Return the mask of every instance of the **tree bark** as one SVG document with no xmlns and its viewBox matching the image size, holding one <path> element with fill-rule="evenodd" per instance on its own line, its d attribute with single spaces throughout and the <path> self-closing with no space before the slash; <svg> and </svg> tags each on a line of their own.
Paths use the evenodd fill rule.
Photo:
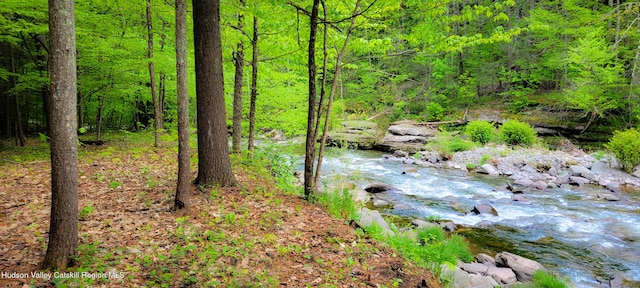
<svg viewBox="0 0 640 288">
<path fill-rule="evenodd" d="M 14 94 L 13 100 L 15 116 L 16 139 L 16 143 L 20 143 L 18 144 L 23 148 L 26 144 L 26 138 L 23 131 L 22 126 L 20 106 L 20 103 L 18 94 Z M 10 63 L 10 68 L 11 72 L 15 74 L 16 72 L 13 46 L 10 43 L 10 52 L 11 56 Z M 17 81 L 16 77 L 12 75 L 11 77 L 11 84 L 13 88 L 17 85 Z M 10 108 L 7 108 L 7 115 L 9 115 Z M 10 134 L 10 125 L 9 130 L 8 134 Z"/>
<path fill-rule="evenodd" d="M 222 186 L 234 186 L 236 181 L 231 169 L 226 125 L 221 38 L 220 23 L 220 0 L 193 0 L 194 37 L 195 55 L 196 88 L 197 108 L 198 149 L 199 169 L 195 183 L 199 185 L 208 186 L 216 184 Z"/>
<path fill-rule="evenodd" d="M 250 99 L 249 120 L 248 150 L 250 155 L 253 155 L 254 148 L 255 134 L 255 115 L 257 96 L 257 88 L 258 68 L 258 64 L 257 60 L 258 56 L 258 19 L 255 15 L 253 18 L 253 26 L 254 26 L 252 42 L 252 59 L 251 63 L 252 69 L 251 95 Z"/>
<path fill-rule="evenodd" d="M 186 18 L 186 0 L 176 0 L 176 64 L 177 76 L 178 118 L 178 175 L 176 193 L 174 201 L 174 209 L 179 210 L 181 209 L 188 212 L 190 209 L 189 188 L 190 183 L 190 160 L 191 154 L 189 140 L 189 109 L 187 63 L 187 49 Z"/>
<path fill-rule="evenodd" d="M 327 104 L 323 130 L 319 147 L 318 159 L 315 171 L 314 179 L 314 183 L 317 187 L 321 173 L 325 145 L 328 133 L 328 128 L 329 126 L 333 100 L 337 89 L 338 80 L 341 72 L 341 61 L 344 56 L 353 30 L 355 26 L 355 21 L 357 17 L 357 13 L 362 1 L 358 0 L 353 11 L 349 28 L 346 35 L 345 41 L 336 58 L 336 65 L 329 93 L 329 97 Z"/>
<path fill-rule="evenodd" d="M 152 98 L 154 109 L 154 143 L 155 147 L 159 147 L 161 143 L 160 134 L 163 128 L 163 121 L 161 105 L 159 100 L 156 83 L 155 76 L 155 71 L 153 59 L 153 30 L 152 21 L 151 4 L 151 0 L 147 0 L 146 9 L 146 14 L 148 37 L 148 52 L 147 56 L 151 90 Z"/>
<path fill-rule="evenodd" d="M 63 269 L 70 265 L 75 254 L 78 243 L 78 192 L 77 148 L 76 73 L 76 54 L 75 31 L 74 0 L 49 0 L 50 61 L 50 83 L 52 98 L 50 125 L 51 129 L 50 141 L 51 151 L 51 187 L 52 191 L 51 208 L 48 248 L 42 265 L 44 269 L 58 270 Z"/>
<path fill-rule="evenodd" d="M 236 50 L 233 56 L 235 67 L 233 103 L 232 130 L 232 151 L 235 153 L 240 153 L 241 151 L 242 116 L 242 96 L 244 55 L 243 40 L 239 40 Z M 244 25 L 244 16 L 242 12 L 238 12 L 238 22 L 237 29 L 242 32 Z M 240 2 L 243 7 L 246 5 L 244 0 L 240 0 Z"/>
<path fill-rule="evenodd" d="M 307 127 L 305 152 L 304 175 L 304 194 L 307 199 L 311 194 L 315 192 L 315 186 L 313 182 L 313 174 L 315 158 L 315 147 L 317 139 L 317 134 L 314 133 L 315 129 L 315 109 L 317 104 L 316 97 L 316 73 L 315 52 L 315 48 L 318 20 L 318 8 L 320 0 L 314 0 L 310 17 L 310 32 L 308 48 L 308 87 L 309 89 Z"/>
</svg>

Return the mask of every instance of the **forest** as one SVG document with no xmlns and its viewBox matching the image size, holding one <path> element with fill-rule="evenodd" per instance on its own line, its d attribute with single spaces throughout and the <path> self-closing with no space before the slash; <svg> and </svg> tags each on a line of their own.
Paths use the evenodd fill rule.
<svg viewBox="0 0 640 288">
<path fill-rule="evenodd" d="M 316 46 L 318 64 L 326 59 L 326 83 L 337 82 L 333 112 L 340 118 L 365 118 L 384 112 L 391 121 L 405 118 L 428 121 L 462 117 L 460 111 L 496 99 L 515 112 L 537 105 L 581 111 L 583 125 L 588 131 L 590 122 L 620 128 L 633 127 L 638 121 L 638 6 L 636 2 L 612 1 L 423 1 L 363 1 L 355 11 L 355 2 L 326 2 L 320 12 L 320 31 Z M 154 125 L 154 113 L 148 59 L 155 65 L 155 83 L 165 128 L 174 130 L 177 125 L 175 66 L 174 10 L 168 1 L 152 2 L 149 22 L 144 2 L 86 1 L 77 4 L 78 119 L 81 132 L 99 133 L 104 130 L 138 131 Z M 221 13 L 225 93 L 229 127 L 231 122 L 236 62 L 241 62 L 240 94 L 247 104 L 250 96 L 253 30 L 258 31 L 256 43 L 258 70 L 256 128 L 260 130 L 278 129 L 290 136 L 303 134 L 306 128 L 308 19 L 309 3 L 287 3 L 280 1 L 258 1 L 252 2 L 222 1 Z M 48 60 L 46 1 L 11 1 L 2 5 L 2 56 L 0 60 L 0 83 L 3 93 L 0 115 L 0 135 L 9 138 L 21 133 L 29 135 L 47 132 Z M 348 33 L 351 38 L 339 64 L 342 71 L 335 80 L 336 60 Z M 247 134 L 249 105 L 242 104 L 243 133 Z M 195 74 L 189 69 L 189 96 L 195 98 Z M 193 47 L 188 47 L 188 67 L 194 67 Z M 193 29 L 188 29 L 188 43 L 193 42 Z M 191 119 L 195 119 L 195 106 L 190 106 Z M 351 15 L 355 15 L 353 28 L 349 29 Z M 151 35 L 154 47 L 148 46 Z"/>
<path fill-rule="evenodd" d="M 426 237 L 438 245 L 452 245 L 456 251 L 407 268 L 407 272 L 371 280 L 376 271 L 364 262 L 366 246 L 343 251 L 345 268 L 328 268 L 320 257 L 332 258 L 305 246 L 282 246 L 271 226 L 285 227 L 314 222 L 300 214 L 316 197 L 327 133 L 348 120 L 368 120 L 384 128 L 397 121 L 440 123 L 470 121 L 496 114 L 560 132 L 558 136 L 596 143 L 588 149 L 604 149 L 606 141 L 623 130 L 635 131 L 640 121 L 640 2 L 614 0 L 602 1 L 366 0 L 333 1 L 179 0 L 120 1 L 17 0 L 0 4 L 0 151 L 20 151 L 18 156 L 0 162 L 28 166 L 28 171 L 43 171 L 42 162 L 24 163 L 19 159 L 32 150 L 11 150 L 34 142 L 50 144 L 50 171 L 32 175 L 40 181 L 50 175 L 51 227 L 45 244 L 43 227 L 31 227 L 41 239 L 28 245 L 46 249 L 41 269 L 64 269 L 72 267 L 105 273 L 127 269 L 128 280 L 143 285 L 187 286 L 222 285 L 237 286 L 274 285 L 267 272 L 274 258 L 269 252 L 250 258 L 255 245 L 277 245 L 281 262 L 290 253 L 310 261 L 346 279 L 344 283 L 385 283 L 420 282 L 438 287 L 443 283 L 430 274 L 439 270 L 434 263 L 455 262 L 446 257 L 469 258 L 468 252 L 457 251 L 457 234 L 446 240 L 438 233 Z M 189 250 L 170 250 L 168 257 L 157 244 L 149 257 L 128 262 L 111 254 L 99 235 L 82 232 L 82 225 L 99 219 L 109 229 L 111 221 L 93 213 L 100 200 L 89 201 L 85 189 L 99 184 L 139 200 L 140 207 L 121 207 L 137 217 L 151 210 L 162 214 L 173 245 L 196 248 L 204 237 L 221 241 L 221 247 L 239 246 L 236 240 L 194 231 L 213 222 L 232 230 L 259 221 L 255 242 L 248 241 L 228 255 L 217 255 L 224 266 L 202 250 L 199 263 L 188 263 Z M 279 167 L 285 158 L 256 146 L 256 137 L 280 133 L 289 140 L 306 136 L 303 179 L 304 192 L 288 206 L 281 206 L 266 189 L 290 189 L 291 167 Z M 145 191 L 134 191 L 124 185 L 132 176 L 116 168 L 95 172 L 96 163 L 114 156 L 111 167 L 133 165 L 147 180 Z M 347 205 L 336 217 L 353 218 L 351 207 L 338 198 L 320 199 L 320 206 Z M 398 266 L 397 254 L 381 248 L 382 265 Z M 340 232 L 336 237 L 375 246 L 368 237 Z M 0 172 L 0 177 L 23 179 L 30 173 L 14 168 Z M 262 271 L 219 267 L 241 266 L 252 260 L 259 261 Z M 343 275 L 342 269 L 351 269 L 357 253 L 364 270 Z M 188 266 L 213 265 L 215 271 L 189 273 Z M 246 191 L 260 192 L 240 208 L 236 207 Z M 177 186 L 175 179 L 150 180 L 153 173 L 177 176 Z M 210 208 L 211 200 L 220 202 L 216 212 L 189 213 Z M 136 142 L 153 134 L 153 149 Z M 5 205 L 9 209 L 32 206 L 16 200 Z M 170 206 L 188 216 L 175 218 L 165 208 Z M 65 282 L 61 276 L 54 285 L 85 285 L 93 283 Z M 252 215 L 251 210 L 267 213 L 276 206 L 276 216 Z M 106 143 L 124 149 L 118 152 L 99 147 Z M 143 228 L 130 226 L 125 234 L 130 237 Z M 295 279 L 300 275 L 288 271 L 277 277 Z M 150 233 L 163 223 L 153 223 L 143 227 Z M 285 188 L 261 182 L 283 182 Z M 92 171 L 91 182 L 81 176 Z M 260 170 L 261 165 L 275 169 L 270 172 Z M 135 159 L 148 163 L 138 168 Z M 142 246 L 154 243 L 151 235 Z M 171 268 L 163 267 L 172 256 Z M 126 160 L 128 148 L 134 158 Z M 165 193 L 148 196 L 159 189 Z M 131 276 L 141 270 L 145 276 Z M 249 185 L 249 179 L 262 179 Z M 75 227 L 80 220 L 80 235 Z"/>
</svg>

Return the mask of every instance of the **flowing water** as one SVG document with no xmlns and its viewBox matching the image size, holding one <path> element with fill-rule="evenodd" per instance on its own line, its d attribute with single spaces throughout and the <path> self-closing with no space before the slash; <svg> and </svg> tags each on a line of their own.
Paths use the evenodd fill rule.
<svg viewBox="0 0 640 288">
<path fill-rule="evenodd" d="M 551 270 L 570 279 L 578 287 L 603 287 L 596 281 L 596 277 L 607 278 L 617 272 L 624 272 L 635 281 L 640 281 L 640 193 L 625 192 L 623 201 L 607 202 L 594 197 L 601 187 L 562 188 L 524 193 L 530 202 L 511 202 L 512 192 L 493 190 L 498 186 L 503 186 L 508 179 L 504 177 L 488 177 L 457 170 L 427 168 L 383 159 L 380 152 L 344 150 L 325 157 L 323 171 L 326 183 L 337 177 L 344 178 L 362 188 L 373 182 L 392 184 L 401 191 L 385 192 L 392 202 L 406 204 L 401 207 L 378 209 L 384 214 L 426 220 L 430 217 L 453 221 L 464 228 L 458 230 L 472 243 L 473 252 L 483 252 L 493 256 L 500 251 L 509 251 L 538 261 Z M 466 215 L 466 211 L 481 203 L 491 204 L 498 212 L 500 216 L 486 215 Z"/>
</svg>

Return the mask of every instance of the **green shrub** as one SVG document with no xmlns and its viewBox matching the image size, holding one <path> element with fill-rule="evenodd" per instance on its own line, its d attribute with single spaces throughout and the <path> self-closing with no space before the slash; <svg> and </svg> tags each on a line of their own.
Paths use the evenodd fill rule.
<svg viewBox="0 0 640 288">
<path fill-rule="evenodd" d="M 640 131 L 633 129 L 629 129 L 625 131 L 616 131 L 608 144 L 604 146 L 612 152 L 615 156 L 620 164 L 621 168 L 627 172 L 631 172 L 635 166 L 640 165 Z"/>
<path fill-rule="evenodd" d="M 517 120 L 509 120 L 504 122 L 500 130 L 500 136 L 501 140 L 510 145 L 515 145 L 530 146 L 535 143 L 537 134 L 533 127 L 527 123 L 521 122 Z"/>
<path fill-rule="evenodd" d="M 522 288 L 570 288 L 571 286 L 569 280 L 562 279 L 557 276 L 550 274 L 542 270 L 537 270 L 532 276 L 532 280 L 530 283 L 517 285 L 513 287 Z"/>
<path fill-rule="evenodd" d="M 483 145 L 493 140 L 495 135 L 494 128 L 492 124 L 486 121 L 482 120 L 476 120 L 468 123 L 465 129 L 466 133 L 470 138 L 471 140 L 475 142 Z"/>
<path fill-rule="evenodd" d="M 430 102 L 425 108 L 427 116 L 426 119 L 428 121 L 438 121 L 442 119 L 444 115 L 444 108 L 439 104 L 435 102 Z"/>
</svg>

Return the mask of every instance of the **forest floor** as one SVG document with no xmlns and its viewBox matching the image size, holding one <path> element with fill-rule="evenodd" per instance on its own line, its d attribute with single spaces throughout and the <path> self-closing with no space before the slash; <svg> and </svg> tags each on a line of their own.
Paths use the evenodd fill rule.
<svg viewBox="0 0 640 288">
<path fill-rule="evenodd" d="M 145 143 L 129 143 L 125 141 L 114 141 L 102 146 L 79 148 L 79 208 L 80 212 L 78 265 L 65 270 L 37 274 L 47 246 L 50 208 L 50 167 L 47 143 L 33 144 L 28 149 L 0 151 L 0 197 L 1 201 L 0 224 L 0 287 L 47 287 L 51 286 L 88 287 L 199 287 L 206 286 L 229 287 L 306 287 L 310 286 L 341 287 L 440 287 L 438 280 L 428 271 L 405 260 L 395 251 L 373 240 L 344 220 L 330 217 L 320 205 L 303 200 L 294 193 L 277 188 L 276 181 L 264 162 L 250 161 L 240 156 L 233 157 L 233 170 L 240 184 L 235 188 L 192 190 L 192 210 L 185 216 L 172 212 L 177 166 L 177 149 L 172 147 L 156 149 Z"/>
</svg>

